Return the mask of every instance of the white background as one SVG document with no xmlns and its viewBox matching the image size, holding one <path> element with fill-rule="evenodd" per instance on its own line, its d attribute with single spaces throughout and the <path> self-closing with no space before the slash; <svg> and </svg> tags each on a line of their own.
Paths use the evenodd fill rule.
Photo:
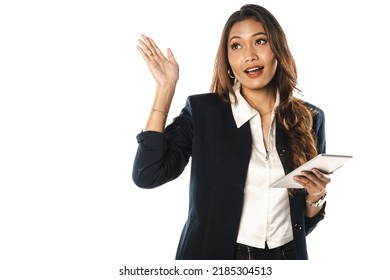
<svg viewBox="0 0 390 280">
<path fill-rule="evenodd" d="M 173 261 L 179 236 L 187 214 L 189 168 L 175 181 L 153 190 L 138 189 L 131 180 L 132 165 L 137 146 L 135 137 L 143 128 L 153 99 L 155 84 L 135 46 L 141 33 L 151 36 L 163 50 L 170 46 L 180 65 L 180 78 L 168 121 L 180 112 L 188 95 L 209 92 L 214 60 L 223 26 L 230 15 L 247 1 L 159 1 L 155 0 L 143 1 L 41 1 L 1 1 L 0 6 L 0 279 L 125 279 L 117 274 L 120 268 L 153 265 L 169 266 L 182 263 Z M 386 103 L 389 92 L 389 51 L 388 29 L 390 22 L 385 1 L 286 1 L 264 1 L 255 2 L 264 6 L 277 17 L 285 31 L 298 66 L 299 86 L 305 94 L 304 99 L 322 108 L 327 118 L 327 153 L 353 154 L 354 159 L 334 175 L 329 189 L 327 217 L 307 239 L 310 261 L 275 264 L 277 273 L 297 279 L 320 279 L 331 276 L 365 276 L 379 279 L 378 275 L 387 274 L 385 264 L 389 249 L 388 208 L 388 107 Z"/>
</svg>

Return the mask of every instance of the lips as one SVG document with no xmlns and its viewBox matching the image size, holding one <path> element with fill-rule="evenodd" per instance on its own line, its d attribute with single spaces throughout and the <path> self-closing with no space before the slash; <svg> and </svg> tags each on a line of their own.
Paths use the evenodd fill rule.
<svg viewBox="0 0 390 280">
<path fill-rule="evenodd" d="M 255 67 L 250 67 L 243 71 L 247 74 L 247 75 L 251 77 L 255 77 L 261 74 L 264 68 L 264 66 L 253 66 Z"/>
</svg>

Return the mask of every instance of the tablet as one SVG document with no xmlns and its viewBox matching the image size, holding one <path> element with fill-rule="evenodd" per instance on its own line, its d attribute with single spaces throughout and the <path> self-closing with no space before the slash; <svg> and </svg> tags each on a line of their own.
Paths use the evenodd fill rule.
<svg viewBox="0 0 390 280">
<path fill-rule="evenodd" d="M 275 188 L 303 188 L 303 186 L 293 180 L 294 175 L 301 175 L 301 171 L 309 171 L 313 168 L 317 168 L 324 173 L 330 174 L 341 167 L 349 160 L 353 158 L 352 156 L 348 155 L 321 154 L 320 154 L 315 157 L 302 165 L 271 184 L 270 187 Z"/>
</svg>

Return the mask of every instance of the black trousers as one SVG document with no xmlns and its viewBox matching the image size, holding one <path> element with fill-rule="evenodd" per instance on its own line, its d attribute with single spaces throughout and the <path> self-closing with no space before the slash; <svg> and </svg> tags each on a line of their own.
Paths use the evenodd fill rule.
<svg viewBox="0 0 390 280">
<path fill-rule="evenodd" d="M 265 249 L 262 249 L 242 244 L 237 243 L 235 251 L 235 259 L 238 260 L 296 260 L 295 246 L 293 240 L 277 248 L 269 249 L 267 245 Z"/>
</svg>

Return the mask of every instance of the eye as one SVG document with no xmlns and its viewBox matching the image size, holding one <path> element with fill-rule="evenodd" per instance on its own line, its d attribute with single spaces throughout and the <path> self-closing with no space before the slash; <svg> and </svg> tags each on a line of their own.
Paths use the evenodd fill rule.
<svg viewBox="0 0 390 280">
<path fill-rule="evenodd" d="M 259 39 L 257 39 L 255 43 L 257 45 L 263 45 L 267 43 L 267 40 L 263 38 Z"/>
<path fill-rule="evenodd" d="M 233 43 L 232 45 L 231 43 L 231 48 L 232 50 L 236 50 L 240 48 L 241 46 L 237 43 Z"/>
</svg>

